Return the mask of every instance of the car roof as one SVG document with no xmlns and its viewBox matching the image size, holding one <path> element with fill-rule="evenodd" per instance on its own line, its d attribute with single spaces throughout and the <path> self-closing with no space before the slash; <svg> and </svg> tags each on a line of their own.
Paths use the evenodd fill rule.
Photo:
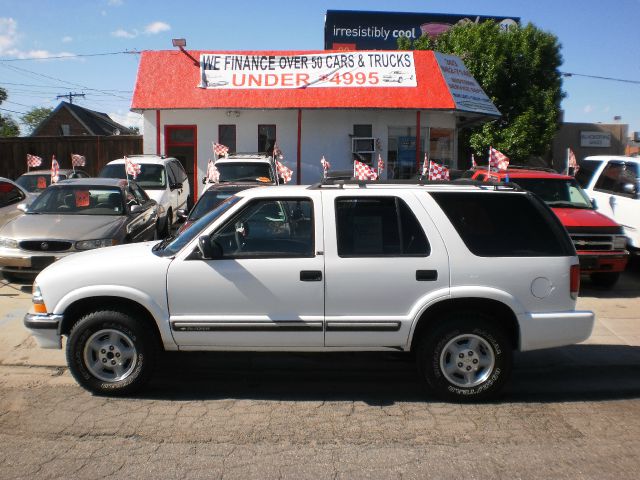
<svg viewBox="0 0 640 480">
<path fill-rule="evenodd" d="M 213 184 L 208 187 L 202 192 L 201 196 L 208 194 L 210 192 L 231 191 L 235 192 L 251 188 L 262 186 L 263 185 L 254 182 L 250 183 L 241 183 L 229 182 L 225 183 Z"/>
<path fill-rule="evenodd" d="M 128 155 L 127 157 L 130 159 L 134 159 L 136 163 L 143 164 L 154 164 L 163 165 L 172 160 L 177 160 L 173 157 L 166 157 L 155 155 Z M 107 165 L 116 164 L 124 164 L 125 161 L 123 157 L 119 159 L 113 160 L 107 163 Z"/>
<path fill-rule="evenodd" d="M 587 156 L 582 160 L 590 160 L 605 161 L 612 160 L 625 161 L 629 161 L 635 163 L 640 163 L 640 157 L 634 157 L 614 155 L 593 155 L 591 156 Z"/>
<path fill-rule="evenodd" d="M 39 175 L 50 175 L 51 173 L 51 169 L 40 169 L 38 170 L 31 170 L 27 172 L 25 172 L 20 176 Z M 67 175 L 70 173 L 74 172 L 74 169 L 62 168 L 59 169 L 59 174 L 62 174 Z M 86 173 L 84 170 L 80 169 L 75 169 L 76 172 L 81 172 Z"/>
<path fill-rule="evenodd" d="M 107 178 L 95 177 L 91 178 L 71 179 L 63 180 L 51 185 L 51 187 L 71 185 L 77 185 L 89 187 L 116 187 L 123 188 L 128 184 L 126 179 Z"/>
</svg>

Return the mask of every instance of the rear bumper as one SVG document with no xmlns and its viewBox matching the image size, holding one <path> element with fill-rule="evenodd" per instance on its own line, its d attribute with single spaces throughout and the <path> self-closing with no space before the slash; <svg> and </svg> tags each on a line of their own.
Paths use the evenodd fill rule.
<svg viewBox="0 0 640 480">
<path fill-rule="evenodd" d="M 58 349 L 62 348 L 60 329 L 61 324 L 63 319 L 62 315 L 27 313 L 24 318 L 23 322 L 25 326 L 36 340 L 38 344 L 41 348 L 47 348 Z"/>
<path fill-rule="evenodd" d="M 595 323 L 595 314 L 590 311 L 571 311 L 567 312 L 556 312 L 537 314 L 526 314 L 518 317 L 520 328 L 520 350 L 524 351 L 563 346 L 579 343 L 590 337 Z"/>
<path fill-rule="evenodd" d="M 583 252 L 577 251 L 582 273 L 605 272 L 621 272 L 625 270 L 628 261 L 629 253 L 625 251 L 623 252 L 618 251 L 614 252 L 595 252 L 591 251 L 587 252 Z"/>
</svg>

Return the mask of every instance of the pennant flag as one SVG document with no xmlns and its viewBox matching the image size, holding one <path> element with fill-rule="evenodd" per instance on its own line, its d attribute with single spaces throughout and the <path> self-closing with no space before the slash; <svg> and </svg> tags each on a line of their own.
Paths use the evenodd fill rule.
<svg viewBox="0 0 640 480">
<path fill-rule="evenodd" d="M 428 177 L 429 173 L 429 162 L 428 157 L 426 151 L 425 154 L 422 170 L 422 171 L 421 175 L 424 177 Z"/>
<path fill-rule="evenodd" d="M 126 174 L 127 176 L 131 176 L 135 179 L 136 179 L 138 174 L 140 174 L 141 170 L 140 166 L 136 161 L 131 159 L 126 156 L 124 157 L 125 163 L 125 168 Z"/>
<path fill-rule="evenodd" d="M 29 168 L 38 167 L 42 165 L 42 158 L 38 156 L 29 154 L 27 154 L 27 165 Z"/>
<path fill-rule="evenodd" d="M 86 164 L 86 160 L 85 156 L 78 154 L 71 154 L 72 165 L 74 168 L 77 167 L 84 167 Z"/>
<path fill-rule="evenodd" d="M 509 163 L 509 158 L 499 151 L 490 146 L 489 153 L 489 168 L 496 168 L 499 170 L 507 170 Z"/>
<path fill-rule="evenodd" d="M 210 159 L 208 162 L 207 171 L 207 178 L 206 176 L 207 183 L 219 183 L 220 175 L 220 174 L 214 162 Z"/>
<path fill-rule="evenodd" d="M 59 179 L 59 164 L 55 157 L 55 155 L 52 155 L 51 172 L 51 183 L 57 183 Z"/>
<path fill-rule="evenodd" d="M 284 178 L 283 179 L 284 183 L 288 183 L 292 180 L 293 171 L 287 167 L 279 161 L 276 160 L 276 168 L 278 177 Z"/>
<path fill-rule="evenodd" d="M 282 152 L 279 148 L 276 141 L 276 143 L 274 143 L 273 153 L 273 157 L 274 159 L 283 160 L 284 158 L 284 156 Z"/>
<path fill-rule="evenodd" d="M 226 146 L 218 143 L 213 142 L 213 153 L 217 156 L 226 156 L 228 155 L 229 147 Z"/>
<path fill-rule="evenodd" d="M 428 175 L 428 180 L 450 180 L 449 169 L 445 166 L 432 161 L 430 163 Z"/>
<path fill-rule="evenodd" d="M 361 180 L 377 180 L 378 175 L 374 169 L 363 163 L 357 160 L 354 160 L 354 178 Z"/>
<path fill-rule="evenodd" d="M 567 174 L 571 174 L 571 175 L 575 176 L 579 169 L 580 168 L 577 162 L 576 156 L 575 155 L 571 148 L 567 148 Z"/>
</svg>

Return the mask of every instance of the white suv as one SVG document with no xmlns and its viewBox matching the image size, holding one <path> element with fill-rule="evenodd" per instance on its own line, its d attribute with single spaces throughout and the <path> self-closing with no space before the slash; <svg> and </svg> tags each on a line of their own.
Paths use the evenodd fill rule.
<svg viewBox="0 0 640 480">
<path fill-rule="evenodd" d="M 553 212 L 536 195 L 503 185 L 330 183 L 311 186 L 267 187 L 242 190 L 205 215 L 178 236 L 155 244 L 149 242 L 75 254 L 47 267 L 34 281 L 33 307 L 23 321 L 42 347 L 61 348 L 61 335 L 67 336 L 67 360 L 71 373 L 82 387 L 99 394 L 126 394 L 142 386 L 150 376 L 158 350 L 363 351 L 414 352 L 424 380 L 438 396 L 457 401 L 495 397 L 510 377 L 513 350 L 532 350 L 577 343 L 590 336 L 595 318 L 590 311 L 575 311 L 580 278 L 579 260 L 568 234 Z"/>
<path fill-rule="evenodd" d="M 595 200 L 597 210 L 613 219 L 623 227 L 628 240 L 628 247 L 631 253 L 640 254 L 640 158 L 636 157 L 614 156 L 589 156 L 581 161 L 579 170 L 576 175 L 576 179 L 591 198 Z"/>
<path fill-rule="evenodd" d="M 161 237 L 166 237 L 170 235 L 172 227 L 178 220 L 178 209 L 190 210 L 193 205 L 193 201 L 188 177 L 180 161 L 175 158 L 155 155 L 131 155 L 130 158 L 140 165 L 141 171 L 135 180 L 158 205 L 158 232 Z M 98 176 L 108 178 L 126 178 L 124 158 L 109 162 L 100 172 Z"/>
<path fill-rule="evenodd" d="M 254 182 L 263 185 L 274 185 L 279 183 L 275 167 L 275 163 L 272 157 L 266 154 L 260 153 L 234 153 L 216 160 L 215 165 L 220 175 L 219 182 Z M 205 185 L 207 180 L 205 176 L 203 182 Z"/>
</svg>

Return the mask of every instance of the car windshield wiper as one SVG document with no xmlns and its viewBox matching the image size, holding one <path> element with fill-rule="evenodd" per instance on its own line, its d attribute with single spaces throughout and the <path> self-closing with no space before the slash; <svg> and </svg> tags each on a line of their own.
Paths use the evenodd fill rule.
<svg viewBox="0 0 640 480">
<path fill-rule="evenodd" d="M 170 235 L 170 236 L 160 241 L 160 242 L 153 246 L 152 251 L 155 251 L 162 250 L 172 241 L 176 238 L 174 235 Z"/>
</svg>

